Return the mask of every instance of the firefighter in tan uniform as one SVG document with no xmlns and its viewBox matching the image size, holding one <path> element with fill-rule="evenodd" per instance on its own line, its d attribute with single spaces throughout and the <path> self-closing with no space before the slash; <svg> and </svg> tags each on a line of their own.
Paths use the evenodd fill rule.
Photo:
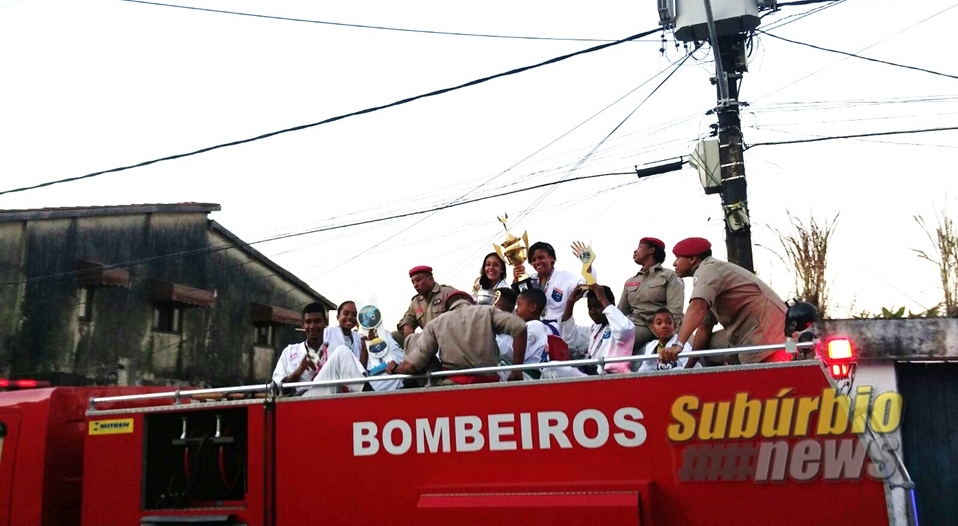
<svg viewBox="0 0 958 526">
<path fill-rule="evenodd" d="M 694 283 L 683 326 L 678 333 L 677 343 L 659 353 L 662 362 L 672 362 L 695 331 L 692 349 L 721 348 L 784 343 L 784 335 L 786 304 L 778 295 L 752 273 L 737 265 L 711 257 L 711 245 L 706 239 L 693 237 L 680 241 L 673 249 L 676 259 L 674 264 L 677 276 L 694 278 Z M 757 353 L 739 353 L 738 358 L 741 363 L 789 361 L 790 357 L 784 349 Z M 724 330 L 712 332 L 716 321 L 724 326 Z M 694 364 L 694 359 L 687 362 L 687 368 Z"/>
<path fill-rule="evenodd" d="M 470 294 L 460 291 L 454 291 L 443 300 L 447 311 L 425 328 L 419 338 L 406 351 L 405 360 L 387 371 L 394 374 L 413 374 L 432 369 L 432 364 L 438 362 L 441 370 L 460 370 L 481 367 L 492 367 L 498 363 L 500 351 L 496 339 L 496 335 L 509 334 L 512 338 L 513 358 L 516 365 L 523 364 L 527 342 L 527 324 L 518 316 L 487 306 L 476 306 Z M 501 379 L 496 373 L 481 375 L 465 375 L 447 376 L 438 381 L 439 385 L 497 382 Z M 512 371 L 507 379 L 512 381 L 524 379 L 521 371 Z"/>
<path fill-rule="evenodd" d="M 408 272 L 417 294 L 411 298 L 411 304 L 398 324 L 398 329 L 402 335 L 396 340 L 404 342 L 404 349 L 409 349 L 408 340 L 410 335 L 414 334 L 417 328 L 424 328 L 426 324 L 437 317 L 445 311 L 445 298 L 456 289 L 447 285 L 437 284 L 434 279 L 431 266 L 416 266 Z"/>
<path fill-rule="evenodd" d="M 634 276 L 626 280 L 617 308 L 635 324 L 635 341 L 633 349 L 633 355 L 642 353 L 646 343 L 656 338 L 649 328 L 656 310 L 664 307 L 669 309 L 675 321 L 676 327 L 680 327 L 683 319 L 683 310 L 685 303 L 685 287 L 683 281 L 670 269 L 663 268 L 662 264 L 666 257 L 664 241 L 651 237 L 642 237 L 633 255 L 634 262 L 641 266 L 641 270 Z"/>
</svg>

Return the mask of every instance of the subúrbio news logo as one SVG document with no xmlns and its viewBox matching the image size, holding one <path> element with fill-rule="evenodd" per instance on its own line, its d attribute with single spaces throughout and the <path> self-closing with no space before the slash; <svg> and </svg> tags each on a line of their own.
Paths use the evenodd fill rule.
<svg viewBox="0 0 958 526">
<path fill-rule="evenodd" d="M 772 398 L 751 398 L 749 393 L 737 393 L 731 400 L 705 401 L 691 395 L 678 397 L 672 404 L 667 438 L 679 447 L 681 460 L 677 473 L 678 482 L 733 481 L 772 482 L 826 480 L 859 480 L 866 476 L 876 479 L 887 479 L 896 472 L 893 452 L 900 448 L 899 440 L 887 435 L 900 428 L 903 408 L 903 397 L 897 392 L 882 392 L 872 399 L 872 386 L 859 386 L 853 396 L 842 394 L 835 388 L 824 388 L 820 396 L 792 396 L 794 389 L 782 389 Z"/>
</svg>

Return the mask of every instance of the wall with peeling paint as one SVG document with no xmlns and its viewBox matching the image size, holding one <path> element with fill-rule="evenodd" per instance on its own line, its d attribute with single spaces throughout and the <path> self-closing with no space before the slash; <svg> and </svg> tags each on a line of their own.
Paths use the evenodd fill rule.
<svg viewBox="0 0 958 526">
<path fill-rule="evenodd" d="M 149 213 L 114 213 L 116 208 L 104 207 L 106 215 L 78 214 L 74 217 L 43 217 L 8 220 L 0 212 L 0 376 L 47 378 L 59 383 L 99 383 L 225 385 L 267 381 L 279 350 L 302 337 L 291 324 L 274 324 L 274 346 L 257 346 L 250 314 L 251 301 L 298 311 L 307 303 L 317 301 L 332 304 L 255 251 L 234 246 L 236 238 L 207 218 L 208 211 L 176 211 L 176 205 L 168 205 L 166 210 Z M 180 333 L 153 330 L 153 303 L 148 292 L 151 278 L 216 292 L 215 304 L 209 308 L 185 306 Z M 129 270 L 129 282 L 122 286 L 95 286 L 93 294 L 92 316 L 85 321 L 77 315 L 81 288 L 76 278 L 77 259 L 118 266 Z M 226 246 L 233 247 L 212 252 L 207 249 Z"/>
</svg>

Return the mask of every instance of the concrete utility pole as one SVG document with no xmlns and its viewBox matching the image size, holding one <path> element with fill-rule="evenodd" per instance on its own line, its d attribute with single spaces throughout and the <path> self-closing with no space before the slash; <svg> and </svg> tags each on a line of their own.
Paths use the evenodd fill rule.
<svg viewBox="0 0 958 526">
<path fill-rule="evenodd" d="M 715 0 L 713 9 L 713 0 L 657 0 L 660 21 L 664 29 L 673 29 L 676 38 L 686 42 L 709 41 L 714 52 L 716 74 L 712 80 L 717 89 L 717 105 L 714 111 L 717 116 L 718 153 L 721 183 L 717 185 L 710 184 L 704 188 L 707 194 L 720 193 L 725 221 L 728 260 L 754 272 L 743 153 L 743 140 L 739 116 L 738 81 L 746 70 L 744 49 L 747 35 L 760 24 L 759 9 L 775 8 L 775 0 Z"/>
</svg>

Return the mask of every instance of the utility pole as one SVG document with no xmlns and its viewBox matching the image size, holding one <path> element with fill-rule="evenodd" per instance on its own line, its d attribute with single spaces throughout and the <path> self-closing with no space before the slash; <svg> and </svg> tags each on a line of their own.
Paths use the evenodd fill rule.
<svg viewBox="0 0 958 526">
<path fill-rule="evenodd" d="M 723 100 L 720 92 L 716 109 L 718 120 L 719 155 L 721 174 L 721 197 L 725 220 L 726 242 L 728 260 L 754 273 L 750 224 L 747 202 L 747 188 L 743 152 L 743 139 L 740 120 L 740 105 L 738 99 L 738 82 L 744 69 L 740 57 L 744 57 L 744 35 L 735 35 L 717 38 L 718 44 L 716 65 L 717 75 L 724 74 L 727 85 L 727 98 Z M 724 82 L 716 77 L 719 86 Z"/>
<path fill-rule="evenodd" d="M 703 185 L 707 194 L 720 192 L 725 222 L 727 252 L 729 261 L 754 272 L 743 151 L 743 140 L 739 115 L 738 82 L 747 68 L 744 50 L 747 34 L 760 24 L 759 9 L 775 8 L 775 0 L 715 0 L 714 12 L 712 0 L 657 0 L 660 19 L 663 29 L 673 29 L 676 39 L 688 42 L 709 40 L 715 59 L 715 75 L 712 79 L 717 91 L 717 104 L 714 111 L 717 115 L 718 159 L 720 183 L 706 183 L 711 174 L 703 174 Z"/>
</svg>

